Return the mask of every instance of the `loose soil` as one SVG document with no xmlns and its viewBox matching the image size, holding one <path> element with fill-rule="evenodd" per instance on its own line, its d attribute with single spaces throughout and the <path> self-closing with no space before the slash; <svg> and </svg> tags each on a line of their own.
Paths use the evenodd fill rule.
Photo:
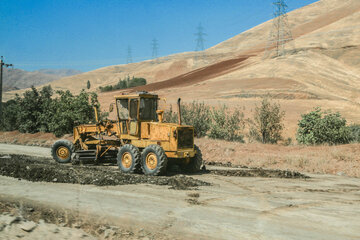
<svg viewBox="0 0 360 240">
<path fill-rule="evenodd" d="M 207 186 L 211 184 L 198 180 L 191 177 L 182 175 L 168 176 L 148 176 L 137 174 L 125 174 L 121 172 L 116 168 L 105 166 L 74 166 L 66 164 L 59 164 L 50 159 L 20 155 L 11 155 L 9 156 L 4 156 L 0 158 L 0 175 L 12 177 L 37 182 L 43 181 L 48 182 L 69 183 L 78 184 L 88 184 L 100 186 L 118 185 L 137 184 L 144 184 L 167 185 L 172 189 L 183 190 L 200 186 Z"/>
<path fill-rule="evenodd" d="M 211 173 L 217 175 L 227 176 L 246 177 L 257 177 L 276 178 L 300 178 L 304 179 L 309 178 L 309 177 L 305 175 L 298 172 L 287 171 L 281 170 L 276 170 L 258 168 L 258 169 L 235 170 L 212 170 Z"/>
<path fill-rule="evenodd" d="M 126 174 L 119 171 L 117 167 L 100 165 L 99 166 L 89 165 L 74 166 L 69 164 L 58 164 L 51 159 L 27 156 L 23 155 L 11 155 L 0 157 L 0 175 L 2 175 L 37 182 L 43 181 L 46 182 L 62 183 L 85 184 L 100 186 L 118 185 L 139 184 L 144 184 L 165 185 L 170 186 L 171 189 L 182 190 L 192 189 L 201 186 L 208 186 L 211 184 L 206 182 L 184 175 L 169 171 L 167 176 L 148 176 L 140 174 Z M 249 169 L 221 170 L 207 170 L 203 169 L 199 174 L 212 174 L 226 176 L 249 177 L 287 178 L 306 178 L 308 177 L 297 172 L 278 170 L 271 170 L 259 168 Z"/>
</svg>

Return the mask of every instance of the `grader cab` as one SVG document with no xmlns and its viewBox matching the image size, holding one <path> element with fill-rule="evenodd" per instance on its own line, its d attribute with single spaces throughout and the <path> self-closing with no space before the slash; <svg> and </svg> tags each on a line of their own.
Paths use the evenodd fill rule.
<svg viewBox="0 0 360 240">
<path fill-rule="evenodd" d="M 145 92 L 132 95 L 121 95 L 115 97 L 115 103 L 110 105 L 110 111 L 113 111 L 115 105 L 116 117 L 115 121 L 106 120 L 104 121 L 99 121 L 96 113 L 96 124 L 85 124 L 74 127 L 73 142 L 62 140 L 55 142 L 52 148 L 52 154 L 54 159 L 60 163 L 66 163 L 71 162 L 75 164 L 82 162 L 86 162 L 93 161 L 97 163 L 104 161 L 117 159 L 117 163 L 121 171 L 127 173 L 142 172 L 147 175 L 160 175 L 165 174 L 169 162 L 179 165 L 184 171 L 191 172 L 199 171 L 202 164 L 202 155 L 200 150 L 194 143 L 194 128 L 190 126 L 181 125 L 180 106 L 180 98 L 178 102 L 179 112 L 179 123 L 163 123 L 163 111 L 158 109 L 159 96 Z"/>
</svg>

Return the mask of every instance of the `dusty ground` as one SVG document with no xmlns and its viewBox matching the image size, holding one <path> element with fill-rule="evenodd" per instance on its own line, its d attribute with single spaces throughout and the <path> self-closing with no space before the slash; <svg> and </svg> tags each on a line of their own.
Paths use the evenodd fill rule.
<svg viewBox="0 0 360 240">
<path fill-rule="evenodd" d="M 305 174 L 311 178 L 304 177 L 283 179 L 278 177 L 267 178 L 261 177 L 242 177 L 241 173 L 247 170 L 223 166 L 207 166 L 209 172 L 185 177 L 212 184 L 184 190 L 171 189 L 167 186 L 157 185 L 150 182 L 111 186 L 85 185 L 50 182 L 32 182 L 16 178 L 0 176 L 0 186 L 1 212 L 12 204 L 25 206 L 24 209 L 33 208 L 36 214 L 29 214 L 26 210 L 24 215 L 30 215 L 29 220 L 36 221 L 41 218 L 50 223 L 66 223 L 62 226 L 79 227 L 99 238 L 104 238 L 104 230 L 111 229 L 112 239 L 259 239 L 360 239 L 360 209 L 359 205 L 360 189 L 360 179 L 342 176 Z M 41 154 L 44 158 L 50 149 L 22 145 L 21 150 L 37 157 L 9 158 L 20 162 L 18 166 L 25 169 L 14 172 L 29 171 L 38 164 L 43 164 L 44 169 L 51 169 L 49 160 L 38 158 Z M 9 145 L 4 152 L 5 145 L 0 145 L 0 154 L 19 151 L 20 146 Z M 72 168 L 97 172 L 90 166 L 86 167 L 63 165 L 66 169 Z M 100 166 L 99 168 L 107 168 L 105 175 L 113 171 L 110 166 Z M 66 173 L 62 166 L 58 172 Z M 178 175 L 163 177 L 172 179 Z M 115 171 L 107 178 L 116 176 Z M 3 168 L 5 159 L 1 160 Z M 4 232 L 0 232 L 0 236 L 4 236 Z M 136 175 L 140 180 L 142 175 Z"/>
<path fill-rule="evenodd" d="M 0 239 L 12 240 L 15 239 L 82 239 L 86 240 L 95 239 L 97 238 L 90 236 L 81 229 L 75 229 L 67 227 L 61 227 L 57 225 L 48 223 L 41 219 L 37 222 L 32 221 L 25 218 L 23 216 L 19 211 L 15 211 L 15 213 L 5 212 L 3 212 L 4 210 L 9 210 L 14 212 L 14 208 L 13 204 L 8 204 L 0 203 L 1 210 L 2 210 L 3 214 L 0 215 Z M 32 212 L 34 212 L 34 208 L 30 208 Z M 18 210 L 19 208 L 15 209 Z"/>
<path fill-rule="evenodd" d="M 336 174 L 356 177 L 360 177 L 360 144 L 353 144 L 334 146 L 310 146 L 292 145 L 288 146 L 276 145 L 267 145 L 255 143 L 246 144 L 201 138 L 202 139 L 195 139 L 195 143 L 199 146 L 202 151 L 204 160 L 208 162 L 223 163 L 230 163 L 236 166 L 259 167 L 273 169 L 287 170 L 314 173 Z M 0 143 L 18 144 L 34 146 L 50 147 L 58 139 L 51 133 L 23 134 L 15 131 L 13 132 L 0 132 Z M 10 145 L 4 145 L 1 149 L 8 154 L 13 153 L 17 147 Z M 71 141 L 71 135 L 63 137 Z M 22 154 L 28 154 L 26 148 L 24 148 Z M 44 148 L 39 148 L 38 151 L 43 152 Z M 9 147 L 9 151 L 5 150 Z"/>
</svg>

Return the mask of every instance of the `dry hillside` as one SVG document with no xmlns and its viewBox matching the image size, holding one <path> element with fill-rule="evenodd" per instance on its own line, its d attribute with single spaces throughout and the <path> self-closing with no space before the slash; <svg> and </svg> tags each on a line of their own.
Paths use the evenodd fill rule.
<svg viewBox="0 0 360 240">
<path fill-rule="evenodd" d="M 275 58 L 264 58 L 264 51 L 272 24 L 271 20 L 204 51 L 204 53 L 193 52 L 178 54 L 158 59 L 158 61 L 151 60 L 133 64 L 112 66 L 82 74 L 57 80 L 50 84 L 56 89 L 69 89 L 74 92 L 79 91 L 90 80 L 94 91 L 98 86 L 116 83 L 119 79 L 129 75 L 146 78 L 151 84 L 135 89 L 142 90 L 155 91 L 161 95 L 166 96 L 169 102 L 173 103 L 177 97 L 181 97 L 186 101 L 199 100 L 214 105 L 224 103 L 233 106 L 245 107 L 245 114 L 250 117 L 253 106 L 265 95 L 269 95 L 280 102 L 286 113 L 286 135 L 293 137 L 296 129 L 296 124 L 301 114 L 316 106 L 321 106 L 339 111 L 351 122 L 360 123 L 360 57 L 360 0 L 323 0 L 289 13 L 288 16 L 294 39 L 287 47 L 290 52 L 285 57 Z M 105 108 L 111 101 L 116 92 L 100 93 L 100 99 Z M 203 58 L 199 60 L 199 54 L 204 54 Z M 5 97 L 11 97 L 12 92 Z"/>
<path fill-rule="evenodd" d="M 71 76 L 82 73 L 81 71 L 70 69 L 42 69 L 35 71 L 26 71 L 19 69 L 4 68 L 4 80 L 3 91 L 10 91 L 12 90 L 28 88 L 32 86 L 37 86 L 42 85 L 67 76 Z"/>
</svg>

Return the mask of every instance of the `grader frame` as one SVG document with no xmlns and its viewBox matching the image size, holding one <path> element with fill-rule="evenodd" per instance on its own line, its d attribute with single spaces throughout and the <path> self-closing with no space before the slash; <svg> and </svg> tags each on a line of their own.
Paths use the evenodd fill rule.
<svg viewBox="0 0 360 240">
<path fill-rule="evenodd" d="M 75 164 L 81 161 L 94 161 L 98 163 L 107 158 L 113 159 L 116 157 L 120 170 L 124 172 L 139 172 L 142 170 L 145 174 L 156 175 L 165 173 L 168 163 L 175 163 L 181 166 L 186 170 L 193 172 L 199 170 L 202 163 L 201 151 L 194 143 L 194 128 L 190 126 L 181 125 L 181 117 L 179 114 L 179 123 L 163 123 L 163 110 L 157 110 L 159 97 L 156 95 L 144 92 L 136 94 L 115 96 L 115 103 L 110 105 L 110 111 L 111 113 L 116 105 L 116 121 L 107 120 L 103 121 L 99 121 L 95 108 L 96 124 L 85 124 L 74 127 L 74 139 L 72 143 L 65 144 L 62 142 L 53 145 L 53 158 L 59 162 L 68 162 L 72 159 Z M 64 147 L 68 149 L 68 154 L 58 154 L 60 147 L 64 151 Z M 180 111 L 180 98 L 177 104 Z M 72 153 L 74 153 L 72 158 L 68 156 Z"/>
</svg>

